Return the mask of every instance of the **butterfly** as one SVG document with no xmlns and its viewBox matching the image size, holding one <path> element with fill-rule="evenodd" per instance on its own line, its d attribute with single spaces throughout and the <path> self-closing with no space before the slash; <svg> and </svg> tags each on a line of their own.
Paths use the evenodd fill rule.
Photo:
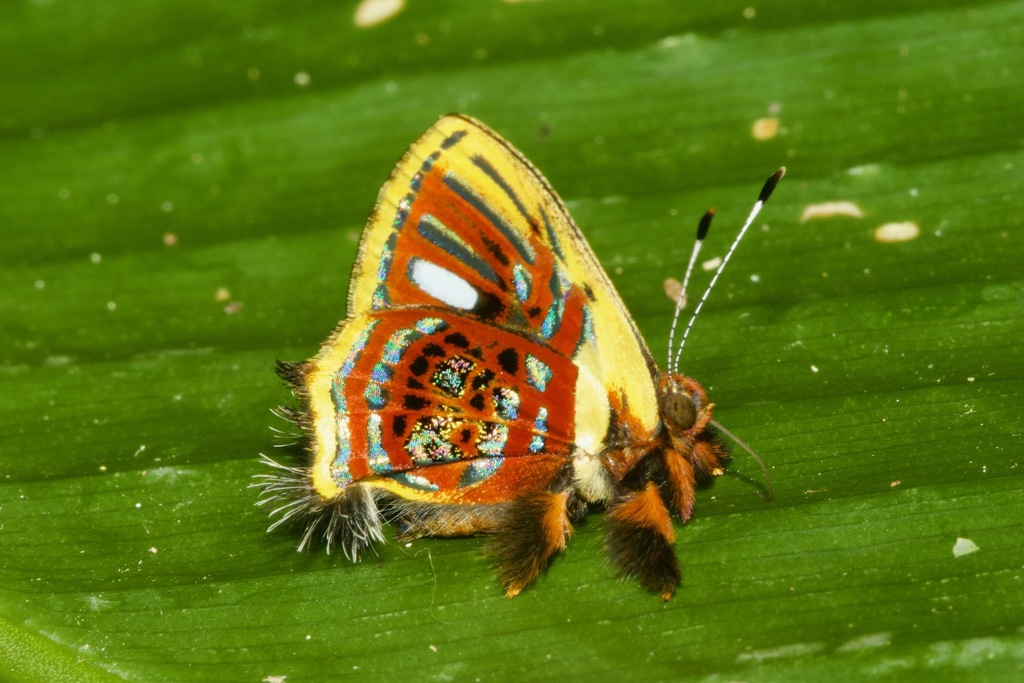
<svg viewBox="0 0 1024 683">
<path fill-rule="evenodd" d="M 395 523 L 399 540 L 487 534 L 506 594 L 513 598 L 538 578 L 593 506 L 606 507 L 607 553 L 617 570 L 668 601 L 681 581 L 673 523 L 691 518 L 697 486 L 720 473 L 729 457 L 712 421 L 714 407 L 700 383 L 675 371 L 660 371 L 613 285 L 562 202 L 538 170 L 498 134 L 466 115 L 443 116 L 406 152 L 384 184 L 363 233 L 349 287 L 347 315 L 311 360 L 298 363 L 278 361 L 278 374 L 290 385 L 301 406 L 280 409 L 307 437 L 308 462 L 299 467 L 263 458 L 275 471 L 258 476 L 262 500 L 278 518 L 270 528 L 297 520 L 305 524 L 300 551 L 319 536 L 354 560 L 384 537 L 384 523 Z"/>
</svg>

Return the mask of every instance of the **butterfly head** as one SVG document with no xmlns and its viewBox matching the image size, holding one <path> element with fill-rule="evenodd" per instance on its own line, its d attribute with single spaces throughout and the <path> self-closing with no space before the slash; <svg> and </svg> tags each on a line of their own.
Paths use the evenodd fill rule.
<svg viewBox="0 0 1024 683">
<path fill-rule="evenodd" d="M 679 374 L 664 373 L 659 382 L 658 393 L 659 411 L 663 424 L 673 437 L 680 438 L 688 434 L 696 434 L 704 430 L 712 416 L 714 404 L 708 403 L 705 390 L 697 381 Z"/>
<path fill-rule="evenodd" d="M 695 482 L 699 484 L 721 474 L 729 458 L 729 451 L 719 438 L 717 424 L 713 419 L 715 404 L 708 402 L 705 390 L 697 381 L 683 375 L 665 372 L 660 379 L 658 389 L 659 412 L 664 431 L 662 432 L 667 456 L 674 453 L 688 463 L 688 469 Z M 693 506 L 691 500 L 679 509 L 688 510 Z"/>
</svg>

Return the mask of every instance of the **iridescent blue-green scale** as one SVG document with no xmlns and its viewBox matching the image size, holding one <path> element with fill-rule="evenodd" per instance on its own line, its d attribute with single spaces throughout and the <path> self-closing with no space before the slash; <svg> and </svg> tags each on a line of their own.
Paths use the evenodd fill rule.
<svg viewBox="0 0 1024 683">
<path fill-rule="evenodd" d="M 525 303 L 529 299 L 532 289 L 532 278 L 528 272 L 521 264 L 515 263 L 512 274 L 514 287 L 517 298 L 521 303 Z"/>
<path fill-rule="evenodd" d="M 539 453 L 544 450 L 546 442 L 545 436 L 548 430 L 548 411 L 546 407 L 540 407 L 537 415 L 534 421 L 534 429 L 535 433 L 532 438 L 529 446 L 531 453 Z"/>
<path fill-rule="evenodd" d="M 380 310 L 390 307 L 391 303 L 386 284 L 390 272 L 394 257 L 395 248 L 397 243 L 397 233 L 393 232 L 384 243 L 377 271 L 377 275 L 378 283 L 374 290 L 371 302 L 371 308 L 374 310 Z"/>
<path fill-rule="evenodd" d="M 412 205 L 416 198 L 416 192 L 410 192 L 400 199 L 396 207 L 396 213 L 391 226 L 399 231 L 403 226 L 410 212 Z"/>
<path fill-rule="evenodd" d="M 424 160 L 419 171 L 412 176 L 410 182 L 410 188 L 415 192 L 419 191 L 423 179 L 430 170 L 435 162 L 440 156 L 440 151 L 435 151 Z"/>
<path fill-rule="evenodd" d="M 491 423 L 489 422 L 484 424 L 476 443 L 477 449 L 480 454 L 493 457 L 504 455 L 504 450 L 508 437 L 508 428 L 505 424 Z"/>
<path fill-rule="evenodd" d="M 440 318 L 429 317 L 421 319 L 415 324 L 415 328 L 420 332 L 424 334 L 432 334 L 436 332 L 442 331 L 448 328 L 448 323 Z"/>
<path fill-rule="evenodd" d="M 448 462 L 460 459 L 464 456 L 464 452 L 450 441 L 450 435 L 455 426 L 455 419 L 444 416 L 432 416 L 418 419 L 405 443 L 405 449 L 413 463 L 419 466 L 426 466 L 437 463 Z"/>
<path fill-rule="evenodd" d="M 399 472 L 388 475 L 393 480 L 407 487 L 419 490 L 431 492 L 439 490 L 439 486 L 421 476 L 407 472 Z"/>
<path fill-rule="evenodd" d="M 382 384 L 390 382 L 393 376 L 393 368 L 390 366 L 382 362 L 377 362 L 371 372 L 371 381 L 380 384 Z"/>
<path fill-rule="evenodd" d="M 498 417 L 504 420 L 513 421 L 517 419 L 521 401 L 519 394 L 513 389 L 506 387 L 498 387 L 493 390 L 492 401 L 495 411 Z"/>
<path fill-rule="evenodd" d="M 529 264 L 533 264 L 536 257 L 536 252 L 523 235 L 516 229 L 485 200 L 481 197 L 467 184 L 455 175 L 452 171 L 447 171 L 443 179 L 445 184 L 477 211 L 504 236 L 519 254 L 521 258 Z"/>
<path fill-rule="evenodd" d="M 427 240 L 446 253 L 476 272 L 483 278 L 491 282 L 497 283 L 499 279 L 492 267 L 469 245 L 453 231 L 432 215 L 424 213 L 417 226 L 417 231 Z"/>
<path fill-rule="evenodd" d="M 364 391 L 364 399 L 370 411 L 380 410 L 386 407 L 390 399 L 390 393 L 380 384 L 368 383 Z"/>
<path fill-rule="evenodd" d="M 541 325 L 541 336 L 545 339 L 551 339 L 560 327 L 564 313 L 565 304 L 564 300 L 557 299 L 551 305 L 546 316 Z"/>
<path fill-rule="evenodd" d="M 462 488 L 478 484 L 494 475 L 497 471 L 504 461 L 504 457 L 486 457 L 474 459 L 470 462 L 460 479 L 458 486 Z"/>
<path fill-rule="evenodd" d="M 552 372 L 549 366 L 542 361 L 531 354 L 527 353 L 525 357 L 524 363 L 527 375 L 527 383 L 543 393 L 552 377 Z"/>
<path fill-rule="evenodd" d="M 420 331 L 414 328 L 403 328 L 396 331 L 392 334 L 384 345 L 381 356 L 381 362 L 393 367 L 399 362 L 411 343 L 421 338 L 423 335 Z"/>
<path fill-rule="evenodd" d="M 596 338 L 593 315 L 591 308 L 589 304 L 583 304 L 582 309 L 582 322 L 580 335 L 573 352 L 573 358 L 577 355 L 581 348 L 586 344 L 595 342 Z"/>
<path fill-rule="evenodd" d="M 371 413 L 367 419 L 367 451 L 368 463 L 372 471 L 378 474 L 387 474 L 392 469 L 390 460 L 383 446 L 382 439 L 382 419 L 379 414 Z"/>
<path fill-rule="evenodd" d="M 345 393 L 347 379 L 363 353 L 373 331 L 379 321 L 371 321 L 356 337 L 345 359 L 332 377 L 331 394 L 335 412 L 337 445 L 334 459 L 331 466 L 332 477 L 341 488 L 347 486 L 352 480 L 348 465 L 351 454 L 349 420 Z"/>
<path fill-rule="evenodd" d="M 335 372 L 332 378 L 331 394 L 335 409 L 338 414 L 344 414 L 347 410 L 347 403 L 345 393 L 345 386 L 347 378 L 360 358 L 373 331 L 379 321 L 373 320 L 367 327 L 360 331 L 341 366 Z"/>
<path fill-rule="evenodd" d="M 466 389 L 468 375 L 476 368 L 476 364 L 469 359 L 461 356 L 453 356 L 439 363 L 431 378 L 431 383 L 443 392 L 453 397 L 461 397 Z"/>
<path fill-rule="evenodd" d="M 571 281 L 561 268 L 556 264 L 553 270 L 549 285 L 553 300 L 552 304 L 541 326 L 540 333 L 546 339 L 551 339 L 559 330 L 563 320 L 566 302 L 571 291 L 572 285 Z"/>
</svg>

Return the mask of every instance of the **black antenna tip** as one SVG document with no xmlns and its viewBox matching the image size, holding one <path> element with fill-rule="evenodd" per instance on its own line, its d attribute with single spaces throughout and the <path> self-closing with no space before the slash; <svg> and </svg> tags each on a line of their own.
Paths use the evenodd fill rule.
<svg viewBox="0 0 1024 683">
<path fill-rule="evenodd" d="M 715 213 L 714 209 L 709 209 L 702 217 L 699 222 L 696 239 L 698 242 L 703 241 L 708 233 Z"/>
<path fill-rule="evenodd" d="M 786 172 L 786 167 L 780 167 L 765 183 L 757 200 L 763 204 L 767 201 Z"/>
</svg>

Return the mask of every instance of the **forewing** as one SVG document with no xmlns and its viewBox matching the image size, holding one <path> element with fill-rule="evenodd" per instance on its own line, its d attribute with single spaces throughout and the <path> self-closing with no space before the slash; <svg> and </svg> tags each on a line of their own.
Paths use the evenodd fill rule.
<svg viewBox="0 0 1024 683">
<path fill-rule="evenodd" d="M 650 432 L 658 421 L 654 379 L 658 369 L 617 293 L 563 204 L 540 173 L 514 148 L 479 122 L 454 114 L 441 119 L 405 154 L 383 188 L 363 236 L 349 294 L 349 316 L 420 306 L 449 310 L 547 346 L 568 357 L 578 368 L 575 443 L 593 453 L 602 448 L 612 409 L 627 410 L 634 425 Z"/>
</svg>

